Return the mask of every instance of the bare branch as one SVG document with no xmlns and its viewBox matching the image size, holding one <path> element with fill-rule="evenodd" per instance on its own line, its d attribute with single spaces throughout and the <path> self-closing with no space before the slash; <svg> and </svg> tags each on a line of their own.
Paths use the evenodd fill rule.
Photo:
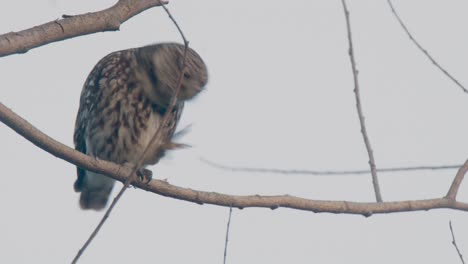
<svg viewBox="0 0 468 264">
<path fill-rule="evenodd" d="M 449 221 L 449 226 L 452 237 L 452 243 L 455 248 L 460 259 L 462 263 L 463 264 L 465 264 L 465 262 L 463 258 L 463 256 L 460 251 L 458 247 L 456 242 L 454 233 L 451 221 Z"/>
<path fill-rule="evenodd" d="M 463 166 L 460 167 L 454 179 L 446 196 L 446 198 L 454 200 L 456 199 L 456 196 L 458 192 L 458 190 L 462 182 L 465 175 L 468 171 L 468 159 L 467 159 Z"/>
<path fill-rule="evenodd" d="M 431 56 L 427 50 L 423 48 L 420 44 L 412 35 L 396 11 L 391 1 L 392 0 L 387 0 L 393 14 L 398 21 L 400 25 L 406 33 L 410 39 L 417 47 L 421 52 L 423 52 L 430 61 L 445 75 L 458 86 L 466 93 L 468 94 L 468 90 L 454 77 L 446 70 Z"/>
<path fill-rule="evenodd" d="M 225 245 L 224 249 L 224 253 L 223 264 L 226 264 L 227 256 L 228 241 L 230 228 L 230 225 L 232 213 L 232 207 L 230 207 L 229 211 L 229 215 L 226 230 Z"/>
<path fill-rule="evenodd" d="M 288 195 L 266 196 L 254 195 L 242 196 L 200 191 L 176 186 L 162 180 L 153 179 L 147 184 L 137 180 L 132 185 L 138 188 L 164 196 L 200 204 L 211 204 L 220 206 L 240 208 L 257 207 L 275 209 L 281 207 L 310 211 L 318 213 L 355 214 L 369 216 L 376 214 L 429 210 L 440 208 L 448 208 L 468 212 L 468 203 L 459 202 L 448 198 L 441 198 L 409 201 L 366 203 L 343 201 L 334 201 L 314 200 Z M 73 149 L 49 137 L 34 127 L 25 120 L 0 103 L 0 121 L 4 123 L 31 142 L 42 149 L 61 159 L 87 170 L 106 175 L 121 182 L 125 182 L 132 169 L 110 162 L 96 159 Z"/>
<path fill-rule="evenodd" d="M 182 62 L 182 68 L 178 78 L 177 84 L 168 107 L 159 126 L 148 144 L 137 160 L 137 163 L 133 167 L 132 171 L 128 175 L 121 189 L 103 216 L 101 220 L 77 254 L 73 260 L 72 264 L 76 263 L 82 254 L 86 249 L 103 226 L 113 209 L 130 185 L 135 179 L 135 174 L 140 167 L 141 169 L 145 157 L 148 153 L 150 149 L 157 149 L 161 147 L 163 143 L 161 140 L 161 134 L 163 130 L 167 125 L 171 117 L 173 109 L 177 103 L 177 99 L 181 88 L 184 73 L 186 66 L 186 59 L 188 46 L 188 42 L 179 26 L 167 8 L 158 0 L 160 2 L 164 9 L 179 31 L 184 42 L 184 50 Z"/>
<path fill-rule="evenodd" d="M 59 19 L 28 29 L 17 32 L 12 32 L 0 35 L 0 57 L 15 54 L 25 53 L 31 49 L 62 40 L 98 32 L 111 31 L 119 30 L 120 25 L 132 17 L 152 7 L 163 5 L 168 3 L 167 1 L 151 0 L 119 0 L 115 5 L 105 10 L 73 16 L 63 15 L 63 19 Z"/>
<path fill-rule="evenodd" d="M 315 170 L 295 169 L 260 168 L 258 167 L 244 167 L 230 166 L 214 162 L 205 158 L 201 157 L 199 160 L 215 168 L 235 172 L 267 173 L 276 174 L 285 174 L 292 175 L 290 174 L 303 175 L 326 176 L 360 175 L 368 174 L 372 172 L 369 170 L 340 170 L 342 171 L 328 170 L 319 171 Z M 375 171 L 385 173 L 392 172 L 412 171 L 433 170 L 440 170 L 459 169 L 463 164 L 457 165 L 451 165 L 429 166 L 418 166 L 404 167 L 378 168 Z"/>
<path fill-rule="evenodd" d="M 353 46 L 352 37 L 351 27 L 350 23 L 349 12 L 346 5 L 346 1 L 342 0 L 343 9 L 345 14 L 348 38 L 349 50 L 349 55 L 352 68 L 353 75 L 354 81 L 354 90 L 357 110 L 361 127 L 361 131 L 364 141 L 369 158 L 369 162 L 374 190 L 377 202 L 382 202 L 382 198 L 379 185 L 376 168 L 375 161 L 372 148 L 370 142 L 365 124 L 365 120 L 361 106 L 359 86 L 358 75 L 358 71 L 356 65 Z"/>
</svg>

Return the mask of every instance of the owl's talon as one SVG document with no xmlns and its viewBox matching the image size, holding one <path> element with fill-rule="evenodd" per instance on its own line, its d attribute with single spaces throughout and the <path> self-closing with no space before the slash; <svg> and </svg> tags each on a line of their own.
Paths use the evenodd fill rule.
<svg viewBox="0 0 468 264">
<path fill-rule="evenodd" d="M 137 170 L 137 174 L 139 177 L 140 181 L 145 182 L 143 183 L 148 184 L 152 179 L 152 175 L 153 175 L 152 171 L 144 168 Z"/>
</svg>

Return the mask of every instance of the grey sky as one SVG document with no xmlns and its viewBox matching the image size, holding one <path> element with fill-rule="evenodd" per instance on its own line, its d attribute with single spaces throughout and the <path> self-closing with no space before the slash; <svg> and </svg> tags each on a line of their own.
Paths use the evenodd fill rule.
<svg viewBox="0 0 468 264">
<path fill-rule="evenodd" d="M 340 1 L 207 1 L 171 1 L 169 7 L 189 39 L 191 47 L 198 51 L 209 67 L 210 79 L 206 92 L 187 105 L 179 128 L 192 124 L 192 131 L 181 140 L 194 146 L 190 149 L 172 152 L 153 169 L 155 177 L 165 179 L 174 184 L 195 189 L 233 194 L 291 194 L 313 199 L 374 201 L 370 176 L 327 176 L 254 174 L 220 171 L 199 161 L 200 156 L 229 165 L 319 170 L 366 169 L 368 157 L 360 134 L 354 99 L 343 11 Z M 468 95 L 442 75 L 409 40 L 392 15 L 386 1 L 349 1 L 364 112 L 378 167 L 463 163 L 468 157 Z M 461 251 L 468 255 L 468 214 L 449 210 L 381 215 L 370 217 L 322 214 L 284 209 L 235 209 L 233 213 L 227 263 L 460 263 L 451 242 L 448 221 L 452 219 Z M 69 263 L 103 214 L 81 211 L 78 206 L 78 196 L 73 190 L 75 167 L 37 148 L 5 126 L 0 124 L 2 180 L 0 195 L 0 263 Z M 82 84 L 96 62 L 111 51 L 166 41 L 181 41 L 178 33 L 161 8 L 154 8 L 124 23 L 119 32 L 103 33 L 72 39 L 35 49 L 25 54 L 0 58 L 1 86 L 0 100 L 45 133 L 70 146 Z M 159 196 L 130 188 L 80 263 L 222 263 L 225 231 L 229 209 L 207 205 L 202 206 Z M 443 66 L 463 83 L 468 85 L 468 38 L 466 32 L 468 3 L 461 1 L 419 1 L 394 1 L 395 6 L 415 36 Z M 112 5 L 115 1 L 36 0 L 32 1 L 4 1 L 0 10 L 0 32 L 17 31 L 58 18 L 63 14 L 71 15 L 99 10 Z M 445 194 L 455 173 L 448 171 L 380 174 L 380 182 L 384 200 L 435 198 Z M 465 183 L 459 193 L 459 200 L 468 201 Z"/>
</svg>

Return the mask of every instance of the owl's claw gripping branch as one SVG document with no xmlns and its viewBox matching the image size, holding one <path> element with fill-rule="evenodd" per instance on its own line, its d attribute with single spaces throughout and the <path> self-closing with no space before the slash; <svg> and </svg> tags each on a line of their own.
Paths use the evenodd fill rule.
<svg viewBox="0 0 468 264">
<path fill-rule="evenodd" d="M 145 183 L 146 184 L 150 184 L 148 183 L 152 180 L 153 174 L 153 172 L 152 171 L 145 168 L 139 168 L 141 169 L 137 170 L 137 174 L 140 180 L 141 181 Z"/>
</svg>

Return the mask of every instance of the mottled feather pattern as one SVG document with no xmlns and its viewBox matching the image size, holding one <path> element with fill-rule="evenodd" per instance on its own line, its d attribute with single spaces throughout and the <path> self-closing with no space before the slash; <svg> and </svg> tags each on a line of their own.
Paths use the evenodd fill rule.
<svg viewBox="0 0 468 264">
<path fill-rule="evenodd" d="M 102 160 L 106 160 L 121 164 L 135 164 L 158 128 L 166 111 L 166 101 L 161 101 L 160 97 L 154 100 L 155 94 L 160 94 L 160 90 L 167 89 L 168 86 L 174 86 L 174 83 L 163 83 L 164 78 L 158 78 L 156 68 L 162 70 L 167 67 L 174 68 L 170 63 L 179 63 L 165 60 L 164 64 L 158 63 L 153 57 L 158 58 L 157 48 L 150 56 L 142 57 L 148 60 L 149 65 L 144 64 L 137 48 L 112 53 L 102 59 L 94 68 L 85 82 L 81 96 L 79 109 L 75 126 L 74 142 L 77 150 Z M 85 209 L 102 209 L 106 205 L 109 194 L 115 181 L 104 176 L 77 168 L 77 180 L 74 185 L 75 191 L 81 192 L 80 206 Z M 171 114 L 169 123 L 163 128 L 159 142 L 163 145 L 172 145 L 171 140 L 182 112 L 184 101 L 191 98 L 183 98 L 178 101 Z M 144 165 L 156 164 L 164 154 L 165 149 L 152 147 L 143 161 Z M 197 89 L 198 93 L 206 83 L 206 80 L 201 80 L 197 86 L 189 89 Z M 162 46 L 173 45 L 180 51 L 180 44 L 158 44 Z M 206 68 L 203 63 L 203 69 L 206 77 Z M 172 74 L 178 73 L 172 70 Z M 201 58 L 195 57 L 202 62 Z"/>
</svg>

